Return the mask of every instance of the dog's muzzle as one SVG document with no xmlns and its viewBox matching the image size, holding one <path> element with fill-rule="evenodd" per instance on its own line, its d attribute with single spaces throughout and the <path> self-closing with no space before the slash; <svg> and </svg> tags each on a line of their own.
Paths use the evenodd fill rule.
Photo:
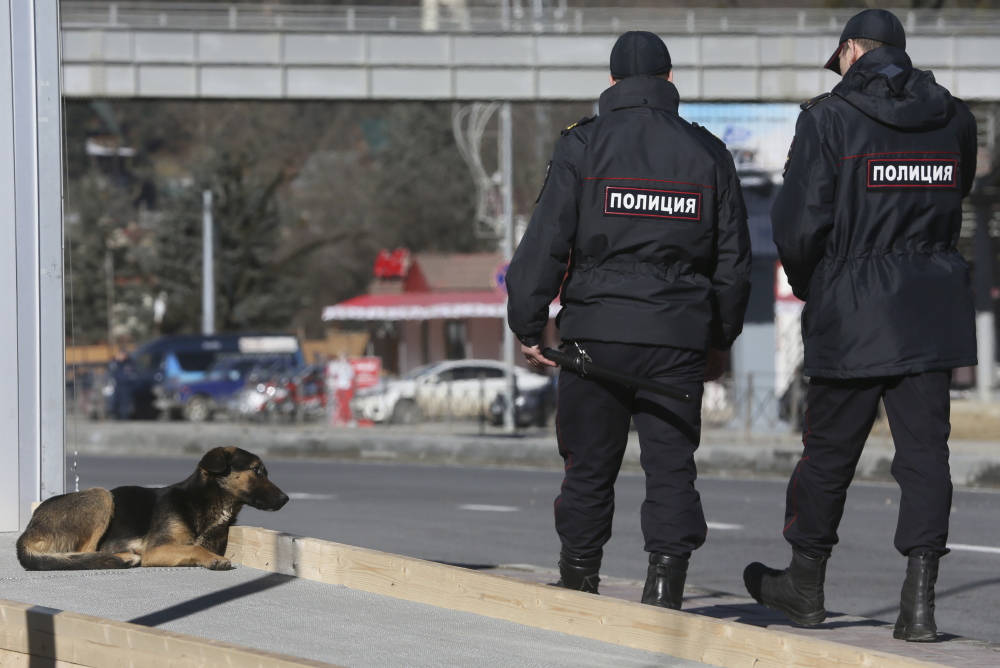
<svg viewBox="0 0 1000 668">
<path fill-rule="evenodd" d="M 254 508 L 265 511 L 276 511 L 283 507 L 289 500 L 289 496 L 276 487 L 271 490 L 266 490 L 265 493 L 254 496 L 253 501 L 249 504 Z"/>
</svg>

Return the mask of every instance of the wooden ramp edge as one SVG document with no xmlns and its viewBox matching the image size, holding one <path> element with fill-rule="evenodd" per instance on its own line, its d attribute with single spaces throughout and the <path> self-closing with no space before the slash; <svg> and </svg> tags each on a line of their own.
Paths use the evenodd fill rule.
<svg viewBox="0 0 1000 668">
<path fill-rule="evenodd" d="M 212 668 L 223 666 L 230 668 L 342 668 L 334 665 L 244 647 L 144 626 L 0 599 L 0 665 L 4 668 L 27 668 L 38 666 L 53 668 L 124 666 L 141 666 L 145 668 L 184 668 L 193 667 Z"/>
<path fill-rule="evenodd" d="M 665 654 L 725 668 L 814 668 L 818 667 L 929 668 L 938 664 L 774 630 L 583 593 L 327 541 L 290 535 L 260 528 L 232 526 L 226 557 L 245 566 L 448 609 L 467 612 L 544 629 Z"/>
</svg>

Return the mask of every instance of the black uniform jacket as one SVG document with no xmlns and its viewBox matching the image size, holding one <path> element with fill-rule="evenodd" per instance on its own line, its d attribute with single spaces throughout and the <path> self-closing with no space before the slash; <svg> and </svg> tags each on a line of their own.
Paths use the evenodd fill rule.
<svg viewBox="0 0 1000 668">
<path fill-rule="evenodd" d="M 784 183 L 771 211 L 774 239 L 794 294 L 807 302 L 801 318 L 805 349 L 804 374 L 811 377 L 850 378 L 902 375 L 976 364 L 975 319 L 968 266 L 956 249 L 961 223 L 961 201 L 973 185 L 977 149 L 975 120 L 967 107 L 934 81 L 932 73 L 914 69 L 906 53 L 893 47 L 883 47 L 863 54 L 827 98 L 803 104 Z"/>
<path fill-rule="evenodd" d="M 643 344 L 702 350 L 710 346 L 728 350 L 742 329 L 749 288 L 750 253 L 746 214 L 733 161 L 724 144 L 706 131 L 678 117 L 678 92 L 671 82 L 658 78 L 630 77 L 607 89 L 600 98 L 600 116 L 564 132 L 555 149 L 547 180 L 531 220 L 513 258 L 507 276 L 509 325 L 523 343 L 536 344 L 548 318 L 548 306 L 560 291 L 562 309 L 557 321 L 563 339 Z"/>
</svg>

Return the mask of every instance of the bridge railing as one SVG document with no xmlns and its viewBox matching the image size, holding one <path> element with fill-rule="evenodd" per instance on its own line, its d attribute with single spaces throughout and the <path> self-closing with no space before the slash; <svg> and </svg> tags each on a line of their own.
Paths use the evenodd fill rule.
<svg viewBox="0 0 1000 668">
<path fill-rule="evenodd" d="M 477 7 L 431 11 L 418 7 L 396 7 L 248 4 L 125 2 L 101 2 L 65 0 L 61 3 L 62 26 L 107 28 L 258 31 L 273 30 L 312 32 L 371 32 L 578 33 L 613 34 L 640 26 L 647 30 L 673 34 L 751 33 L 756 34 L 838 34 L 855 9 L 783 9 L 583 8 L 549 7 L 537 12 L 529 8 Z M 924 35 L 995 34 L 1000 30 L 1000 10 L 914 10 L 899 13 L 908 33 Z"/>
</svg>

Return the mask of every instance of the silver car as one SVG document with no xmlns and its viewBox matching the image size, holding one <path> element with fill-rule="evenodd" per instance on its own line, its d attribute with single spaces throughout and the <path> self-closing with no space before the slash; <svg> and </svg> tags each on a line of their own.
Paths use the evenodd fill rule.
<svg viewBox="0 0 1000 668">
<path fill-rule="evenodd" d="M 397 380 L 387 380 L 372 388 L 358 392 L 351 404 L 355 418 L 381 422 L 409 424 L 425 419 L 440 418 L 466 419 L 489 416 L 489 407 L 497 395 L 506 389 L 505 364 L 495 360 L 454 360 L 422 366 L 412 370 Z M 514 370 L 517 387 L 522 390 L 539 389 L 549 384 L 549 378 L 516 366 Z"/>
</svg>

